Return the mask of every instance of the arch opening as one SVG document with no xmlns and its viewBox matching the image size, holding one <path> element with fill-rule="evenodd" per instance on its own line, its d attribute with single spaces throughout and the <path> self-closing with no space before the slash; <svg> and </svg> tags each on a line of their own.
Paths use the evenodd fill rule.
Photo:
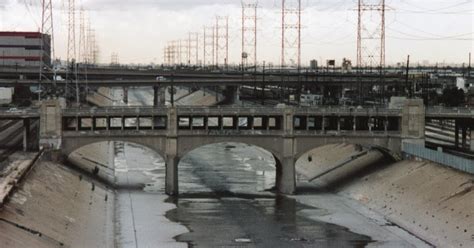
<svg viewBox="0 0 474 248">
<path fill-rule="evenodd" d="M 179 190 L 181 194 L 194 193 L 212 193 L 223 194 L 227 193 L 236 194 L 240 193 L 247 194 L 253 194 L 273 189 L 278 186 L 278 181 L 281 177 L 281 164 L 276 156 L 271 152 L 258 146 L 242 143 L 228 142 L 203 145 L 188 152 L 180 159 L 178 166 L 178 172 Z"/>
<path fill-rule="evenodd" d="M 117 188 L 137 189 L 156 192 L 164 192 L 165 184 L 165 165 L 164 158 L 156 151 L 144 145 L 132 142 L 118 141 L 104 141 L 84 145 L 76 149 L 67 155 L 67 161 L 80 169 L 96 176 L 107 183 Z"/>
</svg>

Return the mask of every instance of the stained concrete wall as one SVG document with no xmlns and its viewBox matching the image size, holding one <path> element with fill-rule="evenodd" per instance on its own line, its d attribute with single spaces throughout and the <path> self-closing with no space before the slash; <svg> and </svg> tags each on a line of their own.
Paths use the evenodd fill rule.
<svg viewBox="0 0 474 248">
<path fill-rule="evenodd" d="M 0 213 L 0 247 L 114 247 L 113 217 L 114 207 L 114 192 L 97 183 L 87 179 L 61 165 L 48 162 L 41 162 L 33 170 L 26 181 L 11 198 Z"/>
<path fill-rule="evenodd" d="M 474 176 L 456 171 L 434 163 L 413 161 L 402 161 L 370 174 L 337 189 L 340 194 L 357 200 L 372 209 L 386 216 L 387 219 L 432 244 L 439 247 L 474 247 Z"/>
<path fill-rule="evenodd" d="M 340 144 L 333 144 L 320 147 L 312 150 L 302 155 L 296 163 L 296 168 L 299 181 L 305 181 L 310 180 L 325 172 L 334 168 L 338 165 L 351 159 L 351 157 L 363 151 L 363 148 L 358 145 L 342 143 Z M 327 174 L 312 181 L 312 183 L 317 185 L 322 188 L 326 188 L 338 183 L 342 180 L 349 179 L 355 174 L 374 164 L 383 160 L 385 156 L 377 150 L 371 150 L 364 155 L 347 163 L 342 167 L 336 169 Z"/>
</svg>

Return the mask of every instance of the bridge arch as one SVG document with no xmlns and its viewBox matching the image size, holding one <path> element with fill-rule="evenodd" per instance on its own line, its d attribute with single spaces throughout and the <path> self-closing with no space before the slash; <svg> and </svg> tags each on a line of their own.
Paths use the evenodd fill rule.
<svg viewBox="0 0 474 248">
<path fill-rule="evenodd" d="M 223 136 L 221 137 L 211 137 L 207 138 L 199 137 L 185 137 L 182 139 L 178 138 L 178 157 L 182 158 L 186 155 L 195 150 L 205 146 L 212 145 L 227 143 L 237 143 L 252 146 L 258 147 L 274 155 L 276 161 L 282 161 L 282 143 L 281 139 L 277 138 L 273 139 L 253 137 L 240 137 L 236 138 L 231 136 Z"/>
<path fill-rule="evenodd" d="M 70 137 L 62 140 L 62 154 L 67 157 L 74 152 L 81 148 L 86 146 L 103 142 L 121 142 L 135 144 L 145 147 L 155 152 L 163 158 L 167 157 L 166 156 L 166 139 L 158 137 L 117 137 L 83 136 L 76 137 Z"/>
<path fill-rule="evenodd" d="M 269 161 L 264 159 L 265 155 L 269 155 L 267 158 L 272 160 L 271 163 L 274 167 L 275 178 L 274 179 L 274 183 L 268 186 L 273 189 L 273 188 L 278 190 L 283 182 L 281 181 L 283 172 L 282 168 L 282 164 L 278 156 L 272 151 L 266 148 L 257 145 L 244 142 L 234 141 L 228 141 L 218 142 L 220 141 L 213 142 L 207 141 L 209 142 L 204 142 L 197 146 L 188 146 L 187 149 L 181 151 L 180 160 L 178 164 L 178 174 L 181 174 L 181 169 L 185 166 L 181 163 L 191 155 L 196 152 L 201 152 L 202 149 L 210 148 L 219 149 L 218 147 L 229 149 L 235 149 L 242 148 L 242 146 L 259 149 L 261 154 L 262 158 L 262 161 Z M 253 156 L 248 154 L 242 156 L 242 157 L 249 156 Z M 265 188 L 261 190 L 268 190 L 269 188 Z M 179 183 L 179 177 L 176 183 Z M 234 154 L 238 152 L 236 150 Z M 224 187 L 224 185 L 220 185 L 220 186 Z M 247 193 L 252 193 L 251 191 Z"/>
<path fill-rule="evenodd" d="M 71 152 L 67 155 L 64 153 L 65 158 L 76 167 L 95 176 L 116 187 L 135 187 L 139 188 L 152 183 L 157 185 L 162 184 L 155 180 L 155 177 L 162 173 L 164 178 L 164 158 L 155 150 L 137 142 L 132 142 L 120 140 L 110 141 L 102 141 L 84 144 Z M 131 152 L 138 155 L 132 157 L 131 164 L 129 159 L 126 163 L 117 163 L 117 157 L 124 156 Z M 150 175 L 151 171 L 156 171 L 163 170 L 155 175 Z M 133 171 L 134 177 L 129 178 L 129 171 Z M 164 180 L 161 188 L 157 190 L 164 190 Z"/>
</svg>

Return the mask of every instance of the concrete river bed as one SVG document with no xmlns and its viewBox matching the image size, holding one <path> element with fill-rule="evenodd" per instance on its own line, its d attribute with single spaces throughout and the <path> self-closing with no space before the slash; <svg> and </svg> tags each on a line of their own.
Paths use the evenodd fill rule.
<svg viewBox="0 0 474 248">
<path fill-rule="evenodd" d="M 315 208 L 298 203 L 295 199 L 276 195 L 268 191 L 274 186 L 275 172 L 273 157 L 268 153 L 257 148 L 241 144 L 222 144 L 206 146 L 192 152 L 183 159 L 179 166 L 180 197 L 167 197 L 164 193 L 164 164 L 161 158 L 149 150 L 131 144 L 113 143 L 115 151 L 116 183 L 121 187 L 116 196 L 116 240 L 119 247 L 363 247 L 372 241 L 369 237 L 350 232 L 347 228 L 310 219 L 298 213 Z"/>
</svg>

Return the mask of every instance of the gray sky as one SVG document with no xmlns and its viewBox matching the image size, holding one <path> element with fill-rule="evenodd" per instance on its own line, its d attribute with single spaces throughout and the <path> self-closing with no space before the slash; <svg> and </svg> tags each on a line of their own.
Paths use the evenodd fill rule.
<svg viewBox="0 0 474 248">
<path fill-rule="evenodd" d="M 216 15 L 230 15 L 230 62 L 238 64 L 241 50 L 240 17 L 240 0 L 76 0 L 77 4 L 81 4 L 88 10 L 92 25 L 97 31 L 97 36 L 100 46 L 101 62 L 108 63 L 113 52 L 119 53 L 120 63 L 162 63 L 163 49 L 167 41 L 186 38 L 188 32 L 202 32 L 203 26 L 214 24 Z M 386 14 L 387 32 L 386 54 L 388 63 L 402 62 L 409 53 L 414 61 L 422 62 L 426 60 L 433 62 L 460 63 L 467 62 L 469 52 L 474 51 L 474 0 L 386 0 L 391 9 Z M 357 25 L 356 0 L 302 0 L 304 8 L 302 38 L 302 60 L 305 65 L 311 59 L 321 60 L 334 59 L 340 61 L 345 57 L 355 61 L 356 53 L 356 31 Z M 280 46 L 281 20 L 279 10 L 281 0 L 260 0 L 258 37 L 259 41 L 259 60 L 277 63 L 280 59 Z M 28 30 L 38 30 L 40 12 L 37 4 L 41 0 L 0 0 L 0 29 L 5 30 L 21 31 Z M 55 31 L 57 56 L 65 58 L 67 30 L 66 14 L 61 10 L 64 6 L 63 0 L 53 0 L 55 7 Z"/>
</svg>

